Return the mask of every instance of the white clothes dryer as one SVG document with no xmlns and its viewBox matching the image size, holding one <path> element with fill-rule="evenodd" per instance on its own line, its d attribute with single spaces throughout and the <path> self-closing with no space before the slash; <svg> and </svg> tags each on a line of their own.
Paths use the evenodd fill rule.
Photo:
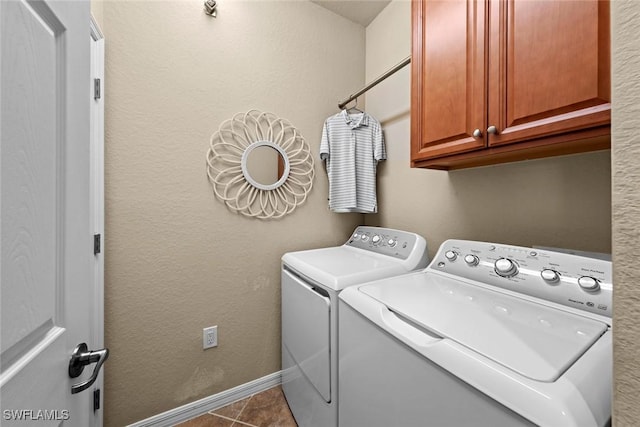
<svg viewBox="0 0 640 427">
<path fill-rule="evenodd" d="M 401 275 L 417 269 L 422 269 L 428 265 L 426 240 L 414 233 L 386 228 L 359 226 L 345 244 L 341 246 L 287 253 L 282 258 L 282 387 L 291 411 L 300 427 L 325 427 L 338 426 L 338 321 L 338 294 L 347 287 L 377 279 Z"/>
<path fill-rule="evenodd" d="M 611 337 L 612 269 L 610 261 L 536 249 L 480 242 L 450 240 L 443 243 L 431 264 L 423 271 L 349 288 L 340 294 L 339 361 L 339 423 L 343 426 L 500 426 L 529 425 L 575 427 L 603 426 L 610 424 L 612 383 L 612 341 Z"/>
</svg>

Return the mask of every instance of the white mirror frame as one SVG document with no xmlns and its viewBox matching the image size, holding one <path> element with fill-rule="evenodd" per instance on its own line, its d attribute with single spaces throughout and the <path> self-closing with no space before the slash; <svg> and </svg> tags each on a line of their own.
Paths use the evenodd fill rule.
<svg viewBox="0 0 640 427">
<path fill-rule="evenodd" d="M 264 190 L 273 190 L 281 186 L 286 181 L 290 171 L 290 162 L 284 150 L 279 146 L 269 141 L 256 141 L 246 148 L 242 155 L 241 162 L 241 166 L 244 177 L 250 184 L 259 189 Z M 279 154 L 283 160 L 284 168 L 282 175 L 277 182 L 270 184 L 263 184 L 256 181 L 249 172 L 248 167 L 248 157 L 253 150 L 260 147 L 269 147 L 275 149 Z"/>
<path fill-rule="evenodd" d="M 304 203 L 312 187 L 314 176 L 314 161 L 308 145 L 298 130 L 287 121 L 272 114 L 255 110 L 251 110 L 245 113 L 238 113 L 221 124 L 217 132 L 212 135 L 207 156 L 207 174 L 215 195 L 222 202 L 232 211 L 247 216 L 262 219 L 276 219 L 292 212 L 298 206 Z M 247 158 L 254 149 L 263 146 L 275 148 L 282 157 L 285 167 L 282 175 L 277 182 L 267 185 L 256 182 L 247 170 Z"/>
</svg>

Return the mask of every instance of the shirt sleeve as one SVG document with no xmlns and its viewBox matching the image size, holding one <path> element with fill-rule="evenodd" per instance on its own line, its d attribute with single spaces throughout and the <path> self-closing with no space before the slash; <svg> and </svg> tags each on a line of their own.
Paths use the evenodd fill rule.
<svg viewBox="0 0 640 427">
<path fill-rule="evenodd" d="M 377 161 L 384 160 L 387 158 L 386 153 L 386 149 L 385 147 L 383 134 L 381 126 L 378 121 L 375 126 L 373 138 L 374 152 L 374 159 Z"/>
<path fill-rule="evenodd" d="M 327 121 L 324 122 L 320 146 L 320 156 L 321 160 L 328 160 L 330 155 L 329 142 L 329 137 Z"/>
</svg>

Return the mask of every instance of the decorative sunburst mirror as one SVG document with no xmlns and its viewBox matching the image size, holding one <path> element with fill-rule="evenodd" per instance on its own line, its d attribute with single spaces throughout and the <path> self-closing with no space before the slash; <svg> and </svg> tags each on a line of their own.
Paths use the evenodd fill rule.
<svg viewBox="0 0 640 427">
<path fill-rule="evenodd" d="M 251 110 L 245 113 L 239 113 L 222 123 L 217 131 L 212 135 L 207 156 L 207 173 L 216 197 L 231 210 L 242 215 L 264 219 L 275 219 L 290 213 L 305 201 L 312 187 L 314 175 L 314 162 L 308 145 L 298 130 L 287 121 L 272 114 L 255 110 Z"/>
</svg>

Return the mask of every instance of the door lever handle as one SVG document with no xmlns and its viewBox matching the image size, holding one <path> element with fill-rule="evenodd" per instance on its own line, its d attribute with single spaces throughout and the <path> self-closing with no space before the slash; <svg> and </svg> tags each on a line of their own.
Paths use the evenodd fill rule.
<svg viewBox="0 0 640 427">
<path fill-rule="evenodd" d="M 86 381 L 71 386 L 71 394 L 76 394 L 90 387 L 96 380 L 102 366 L 109 356 L 109 350 L 106 348 L 95 351 L 88 351 L 87 343 L 81 343 L 74 350 L 70 359 L 68 372 L 70 378 L 75 378 L 81 375 L 85 366 L 92 363 L 97 363 L 90 378 Z"/>
</svg>

